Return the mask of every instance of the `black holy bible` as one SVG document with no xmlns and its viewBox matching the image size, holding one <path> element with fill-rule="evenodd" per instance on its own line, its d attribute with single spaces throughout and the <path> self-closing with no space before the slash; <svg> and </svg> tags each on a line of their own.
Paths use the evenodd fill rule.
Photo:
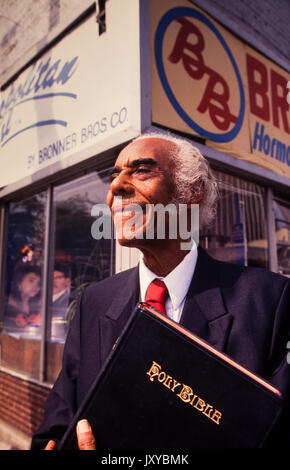
<svg viewBox="0 0 290 470">
<path fill-rule="evenodd" d="M 170 319 L 144 303 L 138 306 L 128 322 L 86 398 L 59 444 L 58 449 L 77 449 L 75 428 L 78 420 L 86 418 L 91 424 L 98 447 L 101 451 L 116 450 L 145 450 L 174 451 L 210 448 L 260 448 L 280 413 L 282 401 L 279 391 L 272 386 Z"/>
</svg>

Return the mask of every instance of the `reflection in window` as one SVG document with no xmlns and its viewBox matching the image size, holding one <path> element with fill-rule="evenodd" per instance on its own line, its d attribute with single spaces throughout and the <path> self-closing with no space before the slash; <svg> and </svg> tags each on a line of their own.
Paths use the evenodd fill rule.
<svg viewBox="0 0 290 470">
<path fill-rule="evenodd" d="M 40 330 L 43 309 L 42 300 L 43 249 L 44 243 L 46 193 L 41 193 L 20 202 L 10 203 L 8 214 L 8 232 L 4 294 L 5 303 L 4 307 L 1 340 L 1 364 L 36 378 L 38 377 L 40 364 L 40 343 L 41 335 Z"/>
<path fill-rule="evenodd" d="M 218 181 L 219 194 L 219 198 L 216 217 L 211 227 L 201 231 L 200 244 L 213 256 L 218 259 L 241 265 L 250 266 L 256 266 L 268 268 L 268 248 L 267 231 L 265 215 L 264 196 L 264 190 L 261 186 L 238 177 L 222 173 L 218 171 L 213 171 Z"/>
<path fill-rule="evenodd" d="M 54 191 L 54 224 L 55 230 L 53 276 L 50 307 L 48 313 L 46 378 L 50 382 L 54 381 L 60 368 L 63 346 L 70 320 L 74 314 L 78 295 L 89 284 L 103 279 L 112 273 L 113 240 L 104 239 L 96 240 L 91 236 L 91 228 L 95 218 L 90 215 L 94 204 L 104 204 L 109 186 L 109 179 L 106 172 L 101 173 L 94 173 L 57 187 Z"/>
<path fill-rule="evenodd" d="M 62 261 L 56 261 L 54 265 L 52 292 L 51 315 L 51 320 L 52 322 L 50 339 L 62 342 L 65 338 L 66 334 L 67 314 L 67 311 L 69 303 L 71 290 L 71 273 L 69 264 Z"/>
<path fill-rule="evenodd" d="M 278 272 L 285 275 L 290 276 L 290 206 L 285 202 L 278 200 L 274 200 L 275 227 L 276 234 L 277 248 L 278 268 Z"/>
</svg>

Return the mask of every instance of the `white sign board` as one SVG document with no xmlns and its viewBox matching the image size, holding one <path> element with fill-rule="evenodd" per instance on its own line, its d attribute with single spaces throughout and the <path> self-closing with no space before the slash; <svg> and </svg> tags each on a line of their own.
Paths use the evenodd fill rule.
<svg viewBox="0 0 290 470">
<path fill-rule="evenodd" d="M 16 181 L 58 161 L 64 161 L 73 154 L 79 153 L 87 159 L 87 149 L 103 141 L 106 148 L 110 148 L 112 142 L 116 143 L 116 135 L 128 132 L 138 134 L 140 130 L 140 56 L 139 33 L 139 2 L 135 0 L 112 0 L 106 3 L 106 17 L 107 31 L 99 37 L 95 14 L 88 18 L 18 77 L 0 96 L 0 187 Z"/>
</svg>

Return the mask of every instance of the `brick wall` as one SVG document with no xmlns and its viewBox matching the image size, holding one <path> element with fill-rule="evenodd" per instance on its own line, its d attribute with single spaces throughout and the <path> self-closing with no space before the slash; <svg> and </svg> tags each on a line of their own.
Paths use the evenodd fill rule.
<svg viewBox="0 0 290 470">
<path fill-rule="evenodd" d="M 249 40 L 249 33 L 251 37 L 251 43 L 253 47 L 262 48 L 260 52 L 265 53 L 262 49 L 265 47 L 268 53 L 272 53 L 281 59 L 281 65 L 289 69 L 290 39 L 290 4 L 289 0 L 231 0 L 189 0 L 198 5 L 231 30 L 246 40 Z"/>
<path fill-rule="evenodd" d="M 0 84 L 3 85 L 20 67 L 24 65 L 24 61 L 28 62 L 33 56 L 53 38 L 54 34 L 57 34 L 76 18 L 91 5 L 95 2 L 91 0 L 27 0 L 23 1 L 15 0 L 2 0 L 0 3 Z"/>
<path fill-rule="evenodd" d="M 49 388 L 28 381 L 11 375 L 0 370 L 0 415 L 1 419 L 20 431 L 30 437 L 39 426 L 42 420 L 45 401 L 49 392 Z"/>
<path fill-rule="evenodd" d="M 91 0 L 36 0 L 26 0 L 22 2 L 18 0 L 1 0 L 0 5 L 0 85 L 2 85 L 23 65 L 42 47 L 52 39 L 54 33 L 58 33 L 95 2 Z M 231 29 L 246 39 L 248 32 L 277 56 L 283 57 L 283 61 L 288 62 L 290 46 L 290 30 L 289 26 L 290 16 L 290 5 L 289 0 L 242 0 L 238 1 L 218 0 L 188 0 L 199 5 Z"/>
</svg>

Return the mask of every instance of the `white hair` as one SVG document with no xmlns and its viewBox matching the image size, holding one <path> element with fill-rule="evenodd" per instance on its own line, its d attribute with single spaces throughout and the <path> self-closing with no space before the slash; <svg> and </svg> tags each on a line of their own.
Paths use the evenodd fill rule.
<svg viewBox="0 0 290 470">
<path fill-rule="evenodd" d="M 202 199 L 199 203 L 199 211 L 200 227 L 208 226 L 212 221 L 216 213 L 217 191 L 217 184 L 207 161 L 203 156 L 197 147 L 187 140 L 174 136 L 169 133 L 150 132 L 137 137 L 134 141 L 140 140 L 146 138 L 157 138 L 172 142 L 177 147 L 177 151 L 170 152 L 175 162 L 175 168 L 173 177 L 175 185 L 175 192 L 172 202 L 179 203 L 187 203 L 191 200 L 196 198 L 201 190 L 203 190 L 203 195 Z"/>
</svg>

